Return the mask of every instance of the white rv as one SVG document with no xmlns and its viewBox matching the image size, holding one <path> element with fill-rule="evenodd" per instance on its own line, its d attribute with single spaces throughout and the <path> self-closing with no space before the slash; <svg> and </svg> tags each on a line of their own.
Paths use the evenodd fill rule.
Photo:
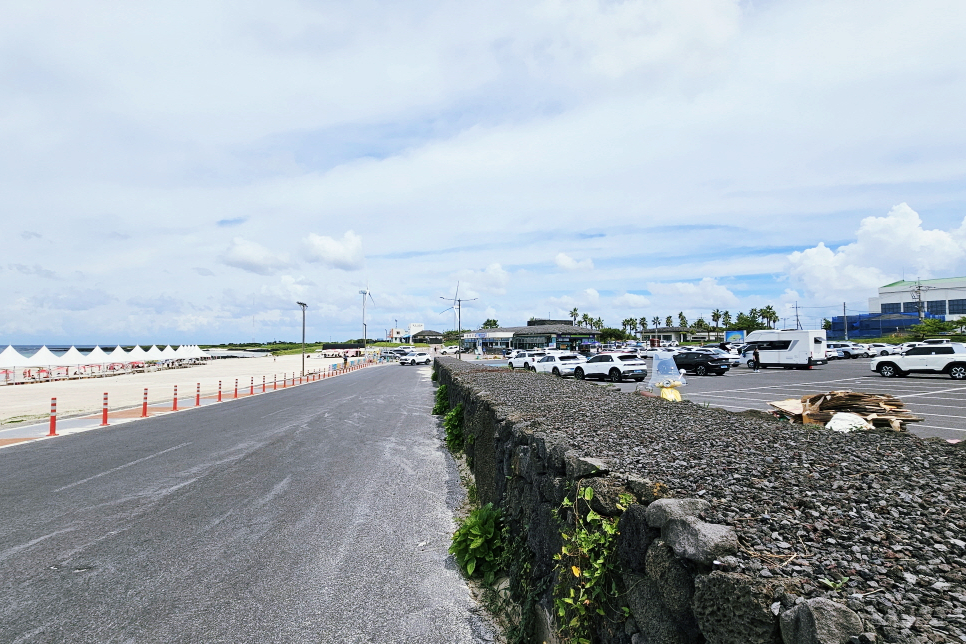
<svg viewBox="0 0 966 644">
<path fill-rule="evenodd" d="M 748 366 L 752 368 L 754 347 L 758 347 L 761 367 L 803 368 L 827 364 L 826 351 L 826 330 L 760 330 L 749 333 L 745 340 L 748 344 L 741 356 Z"/>
</svg>

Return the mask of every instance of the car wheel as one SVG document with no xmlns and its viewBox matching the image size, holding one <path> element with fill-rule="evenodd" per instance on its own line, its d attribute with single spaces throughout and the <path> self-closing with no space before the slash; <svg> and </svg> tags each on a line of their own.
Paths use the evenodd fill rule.
<svg viewBox="0 0 966 644">
<path fill-rule="evenodd" d="M 511 361 L 510 363 L 508 363 L 510 369 L 512 370 L 516 369 Z"/>
<path fill-rule="evenodd" d="M 582 380 L 584 380 L 585 376 L 583 369 L 578 367 L 575 371 L 574 375 L 575 379 Z"/>
<path fill-rule="evenodd" d="M 966 379 L 966 365 L 956 364 L 951 367 L 949 372 L 950 378 L 960 380 Z"/>
<path fill-rule="evenodd" d="M 878 369 L 880 376 L 888 378 L 895 377 L 898 375 L 898 370 L 894 365 L 890 363 L 879 365 Z"/>
<path fill-rule="evenodd" d="M 703 365 L 698 365 L 695 369 L 695 374 L 699 376 L 703 376 L 707 375 L 707 368 Z"/>
<path fill-rule="evenodd" d="M 849 356 L 853 359 L 857 359 L 860 357 L 859 354 L 855 353 L 857 354 L 852 354 Z"/>
<path fill-rule="evenodd" d="M 885 356 L 889 355 L 889 352 L 887 350 L 883 350 L 878 354 L 881 356 Z"/>
<path fill-rule="evenodd" d="M 754 369 L 755 363 L 754 365 L 754 360 L 748 360 L 746 364 L 749 369 Z"/>
<path fill-rule="evenodd" d="M 530 371 L 530 367 L 529 363 L 525 362 L 523 366 L 524 370 Z"/>
<path fill-rule="evenodd" d="M 559 377 L 562 375 L 557 367 L 553 368 L 552 373 L 555 376 Z"/>
<path fill-rule="evenodd" d="M 617 383 L 621 382 L 622 378 L 621 373 L 617 368 L 610 370 L 609 374 L 611 382 Z"/>
</svg>

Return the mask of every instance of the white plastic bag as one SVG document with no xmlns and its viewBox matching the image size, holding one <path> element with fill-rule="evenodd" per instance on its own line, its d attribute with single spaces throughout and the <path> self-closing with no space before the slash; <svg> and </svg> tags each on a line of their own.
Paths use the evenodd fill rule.
<svg viewBox="0 0 966 644">
<path fill-rule="evenodd" d="M 832 417 L 825 427 L 830 430 L 844 433 L 848 433 L 855 430 L 872 429 L 872 426 L 857 414 L 845 412 L 837 412 Z"/>
</svg>

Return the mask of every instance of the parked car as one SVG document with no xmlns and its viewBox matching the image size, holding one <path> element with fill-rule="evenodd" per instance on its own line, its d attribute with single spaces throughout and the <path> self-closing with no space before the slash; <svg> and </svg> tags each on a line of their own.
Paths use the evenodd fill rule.
<svg viewBox="0 0 966 644">
<path fill-rule="evenodd" d="M 717 375 L 722 375 L 728 371 L 731 367 L 731 359 L 727 357 L 722 356 L 708 352 L 695 350 L 685 350 L 677 353 L 673 356 L 675 363 L 679 369 L 695 373 L 697 375 L 702 376 L 710 374 Z"/>
<path fill-rule="evenodd" d="M 533 365 L 533 370 L 540 373 L 550 373 L 559 377 L 573 375 L 576 367 L 585 361 L 584 357 L 574 354 L 565 354 L 559 355 L 551 354 L 538 359 Z"/>
<path fill-rule="evenodd" d="M 826 351 L 826 359 L 829 360 L 844 359 L 845 355 L 841 349 L 827 348 Z"/>
<path fill-rule="evenodd" d="M 431 364 L 433 360 L 432 356 L 426 352 L 410 352 L 405 355 L 400 357 L 399 362 L 402 365 Z"/>
<path fill-rule="evenodd" d="M 855 359 L 861 357 L 868 357 L 868 351 L 864 348 L 850 342 L 833 341 L 827 343 L 827 347 L 830 348 L 841 350 L 844 358 Z"/>
<path fill-rule="evenodd" d="M 948 374 L 951 378 L 959 380 L 966 379 L 966 345 L 955 343 L 937 345 L 926 345 L 911 348 L 900 355 L 878 356 L 870 362 L 870 369 L 877 372 L 884 377 L 905 377 L 912 373 L 927 373 Z"/>
<path fill-rule="evenodd" d="M 922 341 L 921 344 L 926 345 L 939 345 L 950 344 L 952 343 L 951 339 L 947 338 L 930 338 Z"/>
<path fill-rule="evenodd" d="M 548 354 L 544 351 L 525 351 L 508 360 L 508 364 L 511 369 L 520 368 L 527 370 L 532 369 L 537 360 L 546 356 Z"/>
<path fill-rule="evenodd" d="M 440 350 L 440 354 L 446 355 L 455 354 L 459 352 L 459 345 L 453 345 L 451 346 L 443 346 Z"/>
<path fill-rule="evenodd" d="M 585 362 L 577 366 L 574 371 L 574 377 L 578 379 L 592 378 L 607 379 L 613 382 L 619 382 L 626 378 L 632 379 L 638 383 L 647 377 L 647 370 L 646 361 L 633 353 L 603 353 L 594 356 Z"/>
<path fill-rule="evenodd" d="M 741 357 L 736 354 L 732 354 L 715 346 L 710 348 L 706 347 L 698 347 L 687 350 L 702 353 L 704 353 L 717 358 L 727 360 L 729 365 L 732 367 L 736 367 L 740 365 Z"/>
<path fill-rule="evenodd" d="M 882 356 L 895 354 L 900 352 L 899 347 L 895 345 L 883 343 L 872 343 L 866 346 L 870 354 Z"/>
</svg>

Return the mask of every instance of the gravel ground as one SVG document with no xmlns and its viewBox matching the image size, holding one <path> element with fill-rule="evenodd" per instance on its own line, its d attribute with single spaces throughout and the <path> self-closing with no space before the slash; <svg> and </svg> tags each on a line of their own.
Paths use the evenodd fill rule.
<svg viewBox="0 0 966 644">
<path fill-rule="evenodd" d="M 746 414 L 706 408 L 690 403 L 669 403 L 580 382 L 527 373 L 484 368 L 465 363 L 458 367 L 460 375 L 492 399 L 543 425 L 547 434 L 568 442 L 578 453 L 608 460 L 615 476 L 636 475 L 666 484 L 674 497 L 701 497 L 713 505 L 705 520 L 734 526 L 743 548 L 721 568 L 766 577 L 796 577 L 804 597 L 824 596 L 849 605 L 888 642 L 966 642 L 966 518 L 963 507 L 966 496 L 966 441 L 955 446 L 938 439 L 921 439 L 909 434 L 879 431 L 846 434 L 775 421 L 756 412 Z"/>
</svg>

